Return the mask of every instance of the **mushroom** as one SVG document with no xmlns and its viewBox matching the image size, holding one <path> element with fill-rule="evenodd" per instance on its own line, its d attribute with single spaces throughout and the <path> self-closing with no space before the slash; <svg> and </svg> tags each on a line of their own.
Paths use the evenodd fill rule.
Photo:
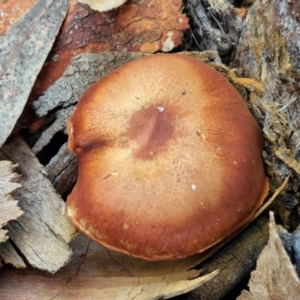
<svg viewBox="0 0 300 300">
<path fill-rule="evenodd" d="M 79 164 L 79 178 L 67 201 L 67 213 L 79 229 L 95 240 L 107 247 L 133 256 L 151 260 L 163 260 L 181 258 L 206 250 L 230 235 L 252 219 L 256 210 L 261 206 L 269 190 L 268 180 L 265 176 L 261 154 L 263 147 L 262 135 L 259 127 L 242 98 L 230 83 L 214 69 L 194 58 L 178 54 L 158 54 L 134 60 L 116 69 L 90 87 L 81 100 L 68 122 L 69 148 L 77 153 Z"/>
</svg>

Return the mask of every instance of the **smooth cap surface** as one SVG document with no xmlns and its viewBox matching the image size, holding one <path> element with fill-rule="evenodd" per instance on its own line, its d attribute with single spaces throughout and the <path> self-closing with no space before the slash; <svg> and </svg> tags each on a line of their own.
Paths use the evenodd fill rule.
<svg viewBox="0 0 300 300">
<path fill-rule="evenodd" d="M 261 155 L 263 144 L 260 129 L 241 97 L 230 83 L 215 70 L 194 58 L 177 54 L 158 54 L 135 60 L 124 65 L 96 83 L 86 92 L 68 122 L 69 148 L 76 152 L 79 160 L 79 177 L 76 185 L 67 200 L 67 212 L 75 224 L 93 239 L 108 247 L 134 256 L 152 260 L 175 259 L 201 252 L 222 240 L 250 220 L 268 193 L 268 181 L 264 173 Z"/>
</svg>

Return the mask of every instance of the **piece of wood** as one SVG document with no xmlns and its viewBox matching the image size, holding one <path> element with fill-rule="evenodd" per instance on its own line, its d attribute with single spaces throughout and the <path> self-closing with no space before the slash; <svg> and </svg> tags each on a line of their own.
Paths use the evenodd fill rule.
<svg viewBox="0 0 300 300">
<path fill-rule="evenodd" d="M 58 1 L 50 0 L 41 0 L 26 14 L 18 21 L 11 26 L 0 38 L 0 102 L 1 106 L 0 115 L 1 126 L 0 137 L 0 148 L 10 134 L 22 112 L 37 76 L 41 69 L 51 48 L 66 13 L 69 0 L 63 0 Z"/>
<path fill-rule="evenodd" d="M 18 166 L 7 160 L 2 160 L 4 161 L 0 161 L 0 259 L 6 264 L 11 264 L 18 268 L 22 268 L 26 267 L 26 266 L 23 260 L 16 251 L 8 239 L 8 230 L 1 228 L 5 225 L 10 221 L 18 218 L 24 213 L 18 205 L 18 201 L 13 197 L 13 192 L 22 186 L 17 182 L 19 175 L 14 172 Z M 2 266 L 1 262 L 0 266 Z"/>
<path fill-rule="evenodd" d="M 0 149 L 0 159 L 7 159 L 19 165 L 18 171 L 20 172 L 19 182 L 22 186 L 15 192 L 15 196 L 24 213 L 17 221 L 10 222 L 7 226 L 10 238 L 18 249 L 30 264 L 35 267 L 50 272 L 55 272 L 68 262 L 71 256 L 72 252 L 68 244 L 75 233 L 75 228 L 68 219 L 65 213 L 65 205 L 61 198 L 57 195 L 53 187 L 46 176 L 46 172 L 43 167 L 38 161 L 26 143 L 19 137 L 15 137 L 8 140 L 4 146 Z"/>
<path fill-rule="evenodd" d="M 18 253 L 12 244 L 10 240 L 8 240 L 3 243 L 0 244 L 0 256 L 2 261 L 6 264 L 10 264 L 17 268 L 26 268 L 26 265 L 23 259 Z"/>
<path fill-rule="evenodd" d="M 186 297 L 179 300 L 192 300 L 196 299 L 207 300 L 212 300 L 227 299 L 226 294 L 240 284 L 249 274 L 251 270 L 255 267 L 256 261 L 261 252 L 268 242 L 268 218 L 265 216 L 261 216 L 253 222 L 227 245 L 203 263 L 197 266 L 203 270 L 204 274 L 211 272 L 211 270 L 219 269 L 219 273 L 210 281 L 189 293 Z"/>
<path fill-rule="evenodd" d="M 22 186 L 17 182 L 18 175 L 14 171 L 18 166 L 13 164 L 9 161 L 0 161 L 0 244 L 8 239 L 7 230 L 2 228 L 11 220 L 15 220 L 24 213 L 23 212 L 18 205 L 18 202 L 14 198 L 12 194 L 15 190 Z"/>
<path fill-rule="evenodd" d="M 48 177 L 51 182 L 59 195 L 64 196 L 69 192 L 77 180 L 78 172 L 78 162 L 75 153 L 68 149 L 67 144 L 68 143 L 64 143 L 61 147 L 59 151 L 50 161 L 45 168 L 48 174 Z"/>
</svg>

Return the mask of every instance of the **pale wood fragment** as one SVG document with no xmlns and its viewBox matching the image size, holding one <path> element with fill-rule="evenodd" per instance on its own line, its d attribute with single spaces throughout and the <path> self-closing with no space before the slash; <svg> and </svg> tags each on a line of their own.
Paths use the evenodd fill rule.
<svg viewBox="0 0 300 300">
<path fill-rule="evenodd" d="M 7 233 L 7 229 L 2 228 L 11 220 L 15 220 L 24 213 L 19 206 L 17 202 L 12 195 L 15 190 L 21 186 L 17 181 L 18 177 L 17 173 L 13 173 L 18 166 L 9 161 L 5 160 L 6 161 L 0 161 L 0 244 L 8 239 Z"/>
<path fill-rule="evenodd" d="M 21 207 L 25 213 L 16 221 L 11 222 L 7 225 L 10 235 L 10 237 L 14 244 L 32 266 L 50 272 L 55 272 L 68 262 L 71 256 L 72 252 L 68 245 L 75 232 L 75 228 L 68 219 L 65 213 L 65 205 L 61 198 L 57 195 L 53 187 L 46 176 L 46 172 L 25 142 L 19 136 L 11 139 L 0 149 L 0 158 L 8 159 L 19 164 L 18 170 L 21 174 L 19 181 L 22 186 L 16 191 L 15 196 L 18 200 Z"/>
</svg>

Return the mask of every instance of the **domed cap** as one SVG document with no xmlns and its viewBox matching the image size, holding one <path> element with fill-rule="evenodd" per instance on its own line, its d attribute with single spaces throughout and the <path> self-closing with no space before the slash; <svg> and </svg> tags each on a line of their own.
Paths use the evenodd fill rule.
<svg viewBox="0 0 300 300">
<path fill-rule="evenodd" d="M 69 148 L 76 152 L 79 160 L 79 175 L 77 183 L 67 200 L 67 212 L 75 224 L 91 238 L 114 250 L 150 260 L 159 260 L 181 258 L 203 251 L 224 239 L 250 220 L 267 195 L 269 184 L 264 172 L 261 155 L 263 144 L 260 129 L 241 97 L 230 83 L 215 70 L 194 58 L 177 54 L 158 54 L 135 60 L 124 65 L 96 83 L 86 92 L 68 122 Z"/>
</svg>

